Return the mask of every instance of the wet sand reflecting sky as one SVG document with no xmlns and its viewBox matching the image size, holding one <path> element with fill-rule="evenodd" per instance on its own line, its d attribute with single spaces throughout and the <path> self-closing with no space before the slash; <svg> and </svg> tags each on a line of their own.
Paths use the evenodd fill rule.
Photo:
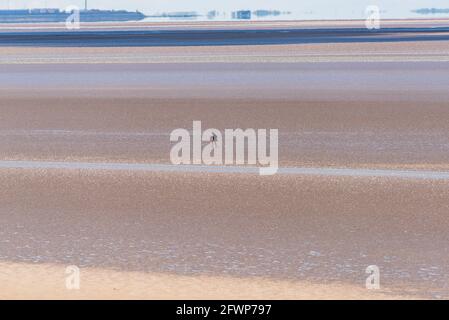
<svg viewBox="0 0 449 320">
<path fill-rule="evenodd" d="M 23 292 L 10 284 L 16 279 L 34 295 L 67 297 L 58 287 L 57 269 L 74 263 L 87 272 L 87 288 L 98 288 L 100 297 L 155 297 L 176 291 L 175 298 L 192 291 L 192 296 L 217 297 L 217 289 L 225 297 L 235 297 L 234 285 L 238 279 L 254 288 L 251 297 L 326 298 L 337 292 L 344 298 L 373 297 L 365 288 L 366 267 L 375 264 L 381 268 L 382 295 L 403 297 L 448 298 L 448 254 L 449 90 L 449 41 L 413 41 L 404 42 L 366 42 L 265 45 L 178 47 L 54 48 L 0 47 L 0 177 L 2 184 L 0 191 L 0 280 L 8 283 L 5 297 L 20 297 Z M 279 128 L 281 174 L 263 178 L 246 169 L 232 167 L 200 168 L 194 172 L 169 166 L 170 132 L 177 128 L 192 129 L 192 120 L 201 120 L 205 128 Z M 28 269 L 44 275 L 39 285 L 26 275 Z M 96 297 L 91 290 L 76 297 Z"/>
</svg>

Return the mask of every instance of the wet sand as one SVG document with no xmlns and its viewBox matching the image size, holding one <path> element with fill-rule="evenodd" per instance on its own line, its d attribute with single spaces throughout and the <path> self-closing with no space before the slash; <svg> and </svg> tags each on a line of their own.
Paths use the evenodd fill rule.
<svg viewBox="0 0 449 320">
<path fill-rule="evenodd" d="M 85 270 L 98 269 L 96 273 L 117 271 L 118 282 L 126 280 L 130 272 L 138 272 L 141 278 L 163 277 L 172 278 L 169 283 L 162 282 L 156 287 L 148 287 L 148 297 L 155 297 L 160 292 L 181 290 L 173 296 L 180 297 L 193 284 L 188 279 L 216 285 L 224 297 L 232 297 L 234 291 L 223 278 L 241 278 L 266 289 L 245 293 L 253 297 L 264 298 L 291 286 L 300 289 L 302 283 L 311 283 L 310 289 L 278 296 L 319 298 L 322 289 L 325 297 L 332 294 L 333 284 L 355 289 L 342 298 L 361 294 L 359 298 L 372 297 L 372 291 L 365 289 L 366 267 L 375 264 L 381 269 L 381 296 L 434 298 L 447 296 L 447 235 L 448 181 L 292 176 L 261 177 L 257 175 L 153 173 L 68 170 L 1 170 L 2 189 L 0 194 L 2 205 L 1 260 L 9 263 L 60 266 L 76 265 Z M 89 278 L 87 285 L 99 287 L 98 295 L 107 294 L 100 278 Z M 196 289 L 194 293 L 204 297 L 215 297 L 215 292 Z M 142 296 L 142 289 L 131 286 L 123 289 L 130 297 L 134 289 Z M 10 268 L 4 265 L 3 272 L 14 278 Z M 43 281 L 44 285 L 54 276 L 49 274 Z M 95 292 L 86 293 L 89 297 L 95 296 Z"/>
<path fill-rule="evenodd" d="M 448 298 L 448 180 L 400 176 L 356 174 L 376 169 L 398 172 L 405 170 L 441 172 L 449 170 L 449 54 L 447 41 L 408 42 L 404 43 L 350 43 L 265 46 L 161 48 L 0 48 L 0 178 L 2 185 L 0 192 L 0 276 L 1 298 L 302 298 L 323 299 Z M 262 177 L 248 172 L 159 172 L 155 170 L 131 170 L 135 165 L 169 164 L 169 134 L 175 128 L 191 129 L 193 120 L 202 120 L 204 128 L 279 128 L 280 160 L 281 167 L 324 169 L 320 175 L 300 173 Z M 81 290 L 75 292 L 64 289 L 64 268 L 70 264 L 81 267 Z M 381 291 L 365 290 L 366 268 L 370 265 L 381 267 Z M 117 168 L 61 168 L 56 162 L 115 164 Z M 24 161 L 31 166 L 14 169 L 4 161 Z M 330 168 L 346 168 L 355 174 L 330 174 Z"/>
<path fill-rule="evenodd" d="M 318 43 L 342 43 L 365 42 L 382 43 L 416 41 L 426 42 L 431 41 L 449 41 L 449 27 L 424 28 L 420 27 L 412 28 L 383 28 L 373 31 L 363 27 L 353 28 L 321 28 L 253 29 L 249 30 L 241 29 L 217 29 L 185 30 L 181 29 L 163 30 L 140 29 L 136 30 L 86 30 L 82 29 L 74 31 L 39 31 L 33 30 L 29 33 L 26 29 L 19 32 L 0 32 L 0 46 L 35 47 L 109 47 L 180 47 L 203 46 L 260 45 L 286 45 Z"/>
<path fill-rule="evenodd" d="M 30 48 L 24 47 L 0 47 L 0 64 L 51 64 L 86 63 L 90 64 L 107 63 L 200 63 L 211 63 L 284 62 L 355 62 L 388 61 L 398 62 L 411 61 L 447 61 L 449 50 L 448 41 L 408 41 L 407 43 L 391 42 L 387 44 L 371 42 L 359 43 L 355 41 L 351 43 L 327 43 L 278 45 L 236 46 L 212 46 L 182 47 L 138 47 L 128 48 L 124 47 L 104 48 L 71 48 L 57 47 L 53 48 L 37 47 Z"/>
<path fill-rule="evenodd" d="M 279 102 L 228 100 L 177 100 L 110 98 L 81 98 L 1 98 L 2 111 L 0 137 L 0 149 L 3 160 L 17 160 L 105 162 L 170 163 L 170 150 L 173 145 L 169 140 L 170 132 L 178 127 L 192 130 L 192 120 L 201 120 L 204 128 L 279 128 L 279 158 L 281 166 L 336 167 L 358 168 L 448 170 L 448 109 L 444 102 L 424 103 L 391 102 L 380 104 L 376 102 Z"/>
</svg>

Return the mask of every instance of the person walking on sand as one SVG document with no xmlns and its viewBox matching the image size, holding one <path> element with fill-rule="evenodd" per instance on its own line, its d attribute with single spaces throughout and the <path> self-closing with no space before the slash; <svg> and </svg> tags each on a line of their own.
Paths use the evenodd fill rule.
<svg viewBox="0 0 449 320">
<path fill-rule="evenodd" d="M 214 148 L 215 148 L 217 143 L 218 137 L 215 133 L 212 133 L 212 135 L 210 139 L 211 144 L 212 143 Z"/>
</svg>

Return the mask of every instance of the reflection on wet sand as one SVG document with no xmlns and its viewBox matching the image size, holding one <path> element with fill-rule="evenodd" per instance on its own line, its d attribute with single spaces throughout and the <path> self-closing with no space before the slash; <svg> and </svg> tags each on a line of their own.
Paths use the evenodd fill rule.
<svg viewBox="0 0 449 320">
<path fill-rule="evenodd" d="M 270 177 L 209 173 L 152 173 L 133 172 L 2 169 L 3 187 L 0 196 L 3 204 L 1 220 L 2 260 L 17 263 L 76 265 L 82 268 L 98 268 L 192 276 L 225 276 L 319 283 L 338 282 L 364 289 L 367 266 L 375 264 L 381 268 L 383 289 L 407 296 L 413 293 L 429 297 L 446 296 L 448 260 L 444 250 L 447 239 L 447 181 L 299 176 L 281 175 Z"/>
<path fill-rule="evenodd" d="M 0 267 L 1 297 L 44 297 L 183 298 L 187 297 L 216 298 L 417 298 L 448 298 L 448 256 L 447 251 L 449 146 L 449 57 L 447 41 L 431 41 L 323 43 L 262 46 L 106 48 L 2 48 L 0 79 L 0 178 L 2 185 L 0 192 Z M 169 165 L 170 133 L 173 129 L 190 127 L 193 120 L 201 120 L 207 128 L 278 128 L 282 173 L 266 178 L 249 172 L 253 169 L 229 167 L 179 169 Z M 84 290 L 74 293 L 61 289 L 65 266 L 78 265 L 84 273 Z M 365 290 L 366 267 L 377 264 L 381 273 L 381 291 Z M 139 54 L 139 64 L 132 61 L 135 53 Z"/>
</svg>

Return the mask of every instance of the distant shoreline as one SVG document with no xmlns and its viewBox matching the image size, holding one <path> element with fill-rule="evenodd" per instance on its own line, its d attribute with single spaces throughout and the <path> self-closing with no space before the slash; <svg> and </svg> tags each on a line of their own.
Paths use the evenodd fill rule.
<svg viewBox="0 0 449 320">
<path fill-rule="evenodd" d="M 35 23 L 64 23 L 73 17 L 77 9 L 73 9 L 66 11 L 58 9 L 48 8 L 43 9 L 38 9 L 6 10 L 0 10 L 0 23 L 10 24 L 11 23 L 22 23 L 26 24 Z M 146 16 L 142 13 L 138 11 L 133 12 L 124 10 L 99 10 L 95 9 L 85 10 L 78 9 L 78 17 L 81 22 L 115 22 L 138 21 L 143 20 Z"/>
<path fill-rule="evenodd" d="M 228 20 L 224 21 L 216 20 L 207 20 L 203 21 L 197 20 L 184 20 L 156 21 L 158 17 L 145 16 L 144 20 L 136 21 L 108 21 L 84 22 L 84 26 L 107 25 L 113 25 L 119 23 L 128 26 L 163 25 L 177 25 L 182 24 L 195 26 L 208 25 L 220 25 L 224 24 L 229 26 L 236 25 L 252 25 L 277 24 L 289 24 L 312 25 L 323 24 L 327 26 L 339 26 L 343 24 L 364 24 L 365 20 L 363 19 L 318 19 L 302 20 L 298 19 L 284 20 L 273 20 L 269 19 L 265 20 Z M 415 18 L 385 19 L 382 19 L 382 24 L 384 25 L 410 23 L 447 23 L 449 26 L 449 19 L 438 17 L 419 17 Z M 64 24 L 64 21 L 56 22 L 32 22 L 2 23 L 0 20 L 0 27 L 5 26 L 15 25 L 19 26 L 24 25 L 41 25 L 58 26 Z M 155 17 L 155 21 L 151 19 Z"/>
<path fill-rule="evenodd" d="M 112 27 L 108 25 L 102 27 L 97 25 L 90 28 L 82 27 L 81 30 L 71 31 L 61 28 L 52 29 L 47 26 L 36 26 L 32 31 L 28 28 L 13 27 L 13 32 L 7 29 L 0 33 L 0 46 L 41 47 L 150 47 L 201 46 L 232 46 L 255 45 L 271 45 L 335 43 L 363 43 L 370 42 L 383 43 L 421 41 L 449 41 L 449 22 L 442 23 L 428 22 L 419 23 L 406 21 L 402 23 L 385 23 L 380 30 L 367 30 L 363 22 L 352 21 L 347 23 L 333 24 L 326 23 L 310 24 L 299 23 L 231 24 L 195 24 L 161 25 L 139 24 L 139 28 L 131 28 L 119 25 Z"/>
</svg>

